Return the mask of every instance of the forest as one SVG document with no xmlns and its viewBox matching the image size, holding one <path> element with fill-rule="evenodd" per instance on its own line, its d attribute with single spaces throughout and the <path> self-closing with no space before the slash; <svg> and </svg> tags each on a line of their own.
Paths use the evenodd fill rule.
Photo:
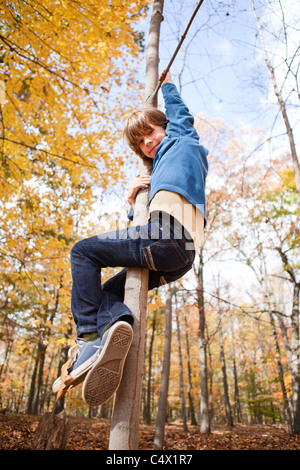
<svg viewBox="0 0 300 470">
<path fill-rule="evenodd" d="M 255 448 L 300 449 L 300 340 L 299 336 L 300 256 L 300 172 L 297 151 L 299 136 L 299 14 L 294 0 L 244 0 L 238 3 L 205 1 L 173 66 L 172 73 L 178 87 L 195 116 L 195 126 L 202 142 L 209 150 L 209 170 L 206 187 L 207 213 L 204 242 L 197 253 L 192 270 L 180 280 L 149 292 L 148 297 L 140 416 L 141 428 L 141 448 L 152 448 L 155 425 L 159 418 L 162 377 L 168 372 L 168 391 L 165 444 L 170 449 L 235 448 L 226 433 L 239 433 L 238 449 Z M 82 440 L 75 433 L 66 448 L 106 448 L 107 441 L 95 444 L 96 436 L 107 439 L 114 399 L 97 408 L 88 407 L 82 399 L 80 386 L 76 387 L 57 403 L 52 387 L 76 335 L 71 309 L 70 249 L 79 239 L 128 225 L 126 191 L 137 170 L 136 157 L 123 142 L 124 122 L 135 108 L 142 106 L 148 29 L 153 1 L 139 0 L 134 2 L 83 0 L 19 1 L 2 2 L 0 34 L 1 199 L 0 216 L 0 423 L 0 449 L 27 449 L 26 432 L 34 434 L 39 418 L 46 413 L 65 410 L 71 422 L 81 426 Z M 165 0 L 160 45 L 160 69 L 167 63 L 197 2 Z M 167 369 L 165 353 L 168 320 L 170 324 L 170 351 Z M 106 268 L 106 280 L 120 268 Z M 88 428 L 95 438 L 92 444 L 84 434 Z M 247 76 L 241 74 L 241 61 Z"/>
</svg>

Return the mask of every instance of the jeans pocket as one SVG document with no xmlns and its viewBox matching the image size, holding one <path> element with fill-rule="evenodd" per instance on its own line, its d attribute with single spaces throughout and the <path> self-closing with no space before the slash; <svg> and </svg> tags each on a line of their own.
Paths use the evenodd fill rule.
<svg viewBox="0 0 300 470">
<path fill-rule="evenodd" d="M 179 245 L 176 240 L 166 240 L 162 239 L 148 246 L 143 249 L 143 262 L 146 268 L 156 271 L 162 271 L 167 272 L 171 271 L 176 270 L 189 264 L 191 259 L 188 250 L 183 250 Z"/>
</svg>

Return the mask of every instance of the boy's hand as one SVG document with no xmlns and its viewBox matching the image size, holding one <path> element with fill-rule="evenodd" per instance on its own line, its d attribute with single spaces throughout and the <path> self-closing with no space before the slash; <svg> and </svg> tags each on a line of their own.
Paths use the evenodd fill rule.
<svg viewBox="0 0 300 470">
<path fill-rule="evenodd" d="M 135 179 L 133 181 L 128 191 L 127 196 L 128 201 L 131 206 L 134 207 L 137 194 L 138 190 L 147 188 L 150 184 L 150 176 L 143 176 L 137 175 Z"/>
<path fill-rule="evenodd" d="M 162 86 L 165 83 L 173 83 L 170 71 L 167 72 L 164 79 L 163 78 L 165 73 L 165 71 L 163 71 L 159 79 L 160 82 L 163 79 L 163 80 L 161 84 Z"/>
</svg>

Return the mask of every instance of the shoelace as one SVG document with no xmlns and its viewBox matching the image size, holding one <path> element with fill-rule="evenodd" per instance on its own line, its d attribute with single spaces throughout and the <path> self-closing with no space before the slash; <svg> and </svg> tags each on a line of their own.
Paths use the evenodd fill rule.
<svg viewBox="0 0 300 470">
<path fill-rule="evenodd" d="M 68 352 L 68 356 L 69 358 L 73 358 L 75 359 L 78 354 L 78 353 L 83 346 L 84 345 L 79 343 L 82 343 L 82 340 L 78 338 L 76 339 L 75 340 L 76 344 L 70 348 Z"/>
<path fill-rule="evenodd" d="M 70 348 L 68 353 L 68 357 L 73 359 L 71 366 L 72 367 L 78 358 L 82 350 L 87 343 L 86 341 L 81 339 L 82 338 L 76 338 L 75 340 L 76 344 L 72 347 Z M 99 346 L 95 346 L 93 347 L 100 350 L 103 346 L 102 344 Z"/>
</svg>

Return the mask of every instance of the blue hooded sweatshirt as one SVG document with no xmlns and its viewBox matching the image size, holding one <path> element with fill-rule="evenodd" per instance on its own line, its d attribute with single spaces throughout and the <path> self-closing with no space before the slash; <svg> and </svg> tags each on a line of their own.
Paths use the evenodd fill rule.
<svg viewBox="0 0 300 470">
<path fill-rule="evenodd" d="M 165 190 L 181 194 L 185 199 L 198 208 L 206 220 L 205 182 L 208 169 L 208 162 L 207 160 L 208 150 L 199 144 L 199 136 L 194 127 L 194 119 L 186 106 L 182 100 L 174 84 L 166 82 L 162 87 L 162 91 L 165 103 L 165 112 L 168 122 L 166 129 L 166 135 L 161 142 L 157 150 L 153 163 L 153 169 L 150 182 L 151 186 L 149 200 L 149 204 L 157 192 L 161 190 Z"/>
<path fill-rule="evenodd" d="M 182 100 L 174 84 L 168 82 L 162 85 L 162 91 L 165 103 L 165 112 L 168 122 L 166 129 L 166 137 L 164 137 L 157 149 L 153 164 L 153 169 L 150 181 L 150 188 L 149 205 L 156 193 L 161 190 L 166 190 L 180 194 L 188 201 L 202 212 L 206 225 L 206 213 L 205 184 L 208 167 L 207 155 L 209 151 L 199 143 L 199 136 L 194 127 L 194 119 L 189 110 Z M 132 219 L 134 211 L 131 207 L 127 218 Z"/>
</svg>

